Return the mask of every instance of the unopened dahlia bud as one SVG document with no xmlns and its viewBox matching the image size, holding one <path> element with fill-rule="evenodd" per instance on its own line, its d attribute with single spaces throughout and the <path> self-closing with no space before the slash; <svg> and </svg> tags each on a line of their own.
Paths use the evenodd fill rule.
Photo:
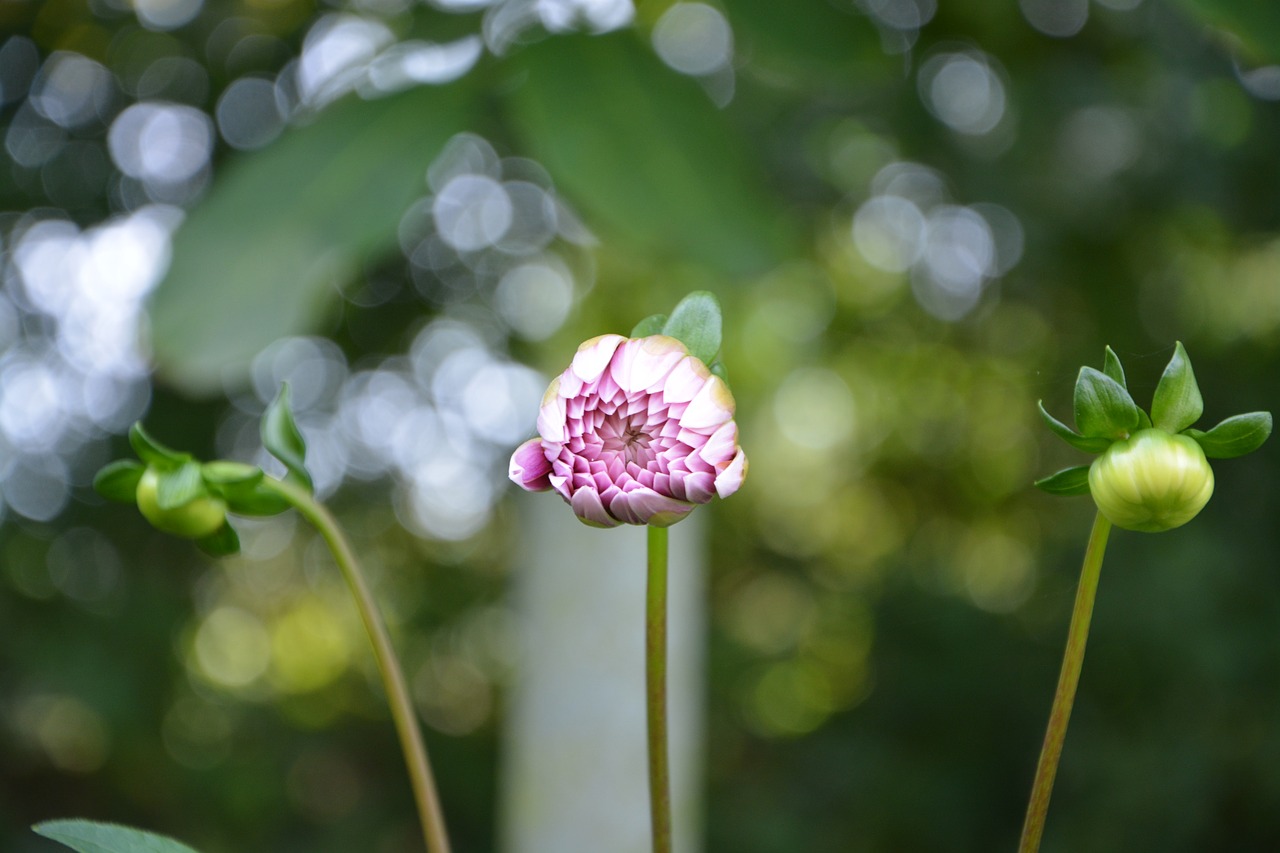
<svg viewBox="0 0 1280 853">
<path fill-rule="evenodd" d="M 209 495 L 197 496 L 177 507 L 162 507 L 159 498 L 159 474 L 149 467 L 142 475 L 137 485 L 136 494 L 137 506 L 145 518 L 159 530 L 175 535 L 192 539 L 200 539 L 213 534 L 225 525 L 227 506 L 223 500 Z"/>
<path fill-rule="evenodd" d="M 1089 466 L 1088 487 L 1099 510 L 1115 526 L 1136 531 L 1158 532 L 1178 527 L 1193 519 L 1206 504 L 1213 492 L 1214 480 L 1212 470 L 1200 445 L 1190 437 L 1170 434 L 1160 429 L 1151 428 L 1136 432 L 1129 438 L 1115 442 Z"/>
<path fill-rule="evenodd" d="M 608 334 L 583 342 L 569 367 L 548 387 L 538 419 L 539 437 L 522 444 L 511 457 L 510 478 L 527 491 L 555 489 L 584 523 L 609 528 L 621 523 L 668 526 L 685 517 L 697 505 L 734 493 L 744 480 L 747 465 L 733 417 L 736 404 L 726 384 L 677 339 L 664 335 L 630 338 Z"/>
</svg>

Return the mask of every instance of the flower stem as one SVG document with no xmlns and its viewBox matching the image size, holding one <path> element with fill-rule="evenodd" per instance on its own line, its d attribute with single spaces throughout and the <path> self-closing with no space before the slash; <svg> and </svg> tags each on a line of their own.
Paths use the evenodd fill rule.
<svg viewBox="0 0 1280 853">
<path fill-rule="evenodd" d="M 1059 678 L 1029 800 L 1019 847 L 1019 853 L 1036 853 L 1039 849 L 1050 798 L 1080 675 L 1106 545 L 1112 524 L 1099 512 L 1095 518 L 1083 563 Z"/>
<path fill-rule="evenodd" d="M 648 572 L 646 610 L 646 669 L 650 810 L 654 853 L 670 853 L 672 846 L 671 811 L 667 725 L 667 599 L 668 531 L 665 527 L 648 526 Z"/>
<path fill-rule="evenodd" d="M 263 482 L 282 496 L 322 534 L 349 587 L 372 645 L 375 658 L 404 755 L 421 823 L 426 849 L 431 853 L 450 853 L 450 847 L 438 798 L 425 747 L 401 668 L 369 587 L 351 548 L 332 514 L 307 491 L 290 482 L 266 478 Z"/>
</svg>

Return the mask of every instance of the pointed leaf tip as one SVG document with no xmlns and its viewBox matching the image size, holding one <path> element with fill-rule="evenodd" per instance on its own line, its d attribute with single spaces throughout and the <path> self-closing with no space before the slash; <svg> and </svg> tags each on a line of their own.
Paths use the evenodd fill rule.
<svg viewBox="0 0 1280 853">
<path fill-rule="evenodd" d="M 286 466 L 290 477 L 304 486 L 309 491 L 313 489 L 313 481 L 305 466 L 306 445 L 293 417 L 288 383 L 283 383 L 276 398 L 264 413 L 261 426 L 261 435 L 265 448 Z"/>
<path fill-rule="evenodd" d="M 1207 432 L 1191 429 L 1186 430 L 1185 434 L 1197 441 L 1208 458 L 1233 458 L 1250 453 L 1259 448 L 1269 437 L 1272 431 L 1273 421 L 1270 412 L 1255 412 L 1233 416 L 1222 421 Z"/>
<path fill-rule="evenodd" d="M 1118 357 L 1112 348 L 1108 344 L 1105 348 L 1103 373 L 1115 381 L 1122 387 L 1127 389 L 1126 379 L 1122 365 Z"/>
<path fill-rule="evenodd" d="M 1096 438 L 1081 436 L 1069 427 L 1049 414 L 1043 405 L 1043 401 L 1038 401 L 1037 405 L 1040 413 L 1046 424 L 1052 432 L 1064 441 L 1079 450 L 1090 453 L 1101 453 L 1111 445 L 1111 439 L 1103 438 Z"/>
<path fill-rule="evenodd" d="M 1049 476 L 1036 481 L 1034 485 L 1046 492 L 1058 496 L 1075 496 L 1089 493 L 1088 474 L 1091 466 L 1078 466 L 1059 471 Z"/>
<path fill-rule="evenodd" d="M 1203 411 L 1203 400 L 1195 378 L 1189 358 L 1181 342 L 1175 342 L 1175 351 L 1156 388 L 1151 409 L 1151 419 L 1155 427 L 1171 433 L 1178 433 L 1194 424 L 1200 417 Z"/>
<path fill-rule="evenodd" d="M 176 467 L 191 458 L 189 454 L 179 452 L 160 443 L 150 436 L 139 421 L 134 423 L 129 432 L 129 442 L 141 460 L 149 466 L 161 469 L 168 469 Z"/>
</svg>

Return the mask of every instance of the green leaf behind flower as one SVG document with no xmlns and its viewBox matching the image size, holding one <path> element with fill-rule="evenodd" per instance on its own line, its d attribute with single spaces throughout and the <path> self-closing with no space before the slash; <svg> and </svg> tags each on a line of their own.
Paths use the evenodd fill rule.
<svg viewBox="0 0 1280 853">
<path fill-rule="evenodd" d="M 217 558 L 238 554 L 240 550 L 240 540 L 234 528 L 229 524 L 224 524 L 218 531 L 206 537 L 196 540 L 197 547 L 207 555 Z"/>
<path fill-rule="evenodd" d="M 663 331 L 668 318 L 666 314 L 655 314 L 647 317 L 636 324 L 629 337 L 636 338 L 645 337 L 664 333 Z"/>
<path fill-rule="evenodd" d="M 1196 440 L 1209 458 L 1232 458 L 1248 454 L 1259 448 L 1271 434 L 1273 423 L 1271 414 L 1267 412 L 1255 412 L 1233 416 L 1224 420 L 1206 432 L 1189 428 L 1183 433 Z"/>
<path fill-rule="evenodd" d="M 119 825 L 75 819 L 49 821 L 35 825 L 32 830 L 42 836 L 58 842 L 80 853 L 198 853 L 193 848 L 167 837 Z"/>
<path fill-rule="evenodd" d="M 722 337 L 722 318 L 719 302 L 713 294 L 707 291 L 694 291 L 680 301 L 663 327 L 662 333 L 682 341 L 692 355 L 709 365 L 713 362 L 720 349 Z"/>
</svg>

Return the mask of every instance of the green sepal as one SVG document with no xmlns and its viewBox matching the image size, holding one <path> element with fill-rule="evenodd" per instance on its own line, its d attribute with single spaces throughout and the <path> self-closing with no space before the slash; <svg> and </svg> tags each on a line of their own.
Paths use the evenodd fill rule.
<svg viewBox="0 0 1280 853">
<path fill-rule="evenodd" d="M 1058 496 L 1075 496 L 1089 493 L 1088 474 L 1091 466 L 1078 466 L 1059 471 L 1045 478 L 1035 481 L 1035 486 L 1050 494 Z"/>
<path fill-rule="evenodd" d="M 102 468 L 95 476 L 92 487 L 104 498 L 124 503 L 135 503 L 138 484 L 147 467 L 133 460 L 121 459 L 110 463 Z"/>
<path fill-rule="evenodd" d="M 1076 449 L 1091 453 L 1100 453 L 1106 450 L 1112 443 L 1112 439 L 1086 437 L 1080 435 L 1066 425 L 1049 414 L 1043 405 L 1043 401 L 1038 401 L 1037 405 L 1040 413 L 1049 428 L 1053 433 Z"/>
<path fill-rule="evenodd" d="M 163 510 L 177 509 L 207 494 L 201 475 L 201 466 L 193 461 L 186 461 L 175 469 L 158 473 L 156 500 L 158 507 Z"/>
<path fill-rule="evenodd" d="M 694 291 L 681 300 L 663 326 L 662 333 L 675 338 L 684 343 L 691 354 L 707 365 L 713 362 L 720 349 L 722 337 L 722 318 L 719 302 L 713 294 L 707 291 Z"/>
<path fill-rule="evenodd" d="M 212 557 L 225 557 L 240 553 L 240 540 L 234 528 L 229 524 L 225 524 L 213 534 L 194 541 L 196 545 L 202 552 Z"/>
<path fill-rule="evenodd" d="M 201 467 L 201 475 L 206 484 L 212 486 L 218 485 L 227 486 L 247 484 L 252 485 L 262 480 L 264 475 L 261 469 L 256 466 L 238 462 L 223 460 L 217 460 L 205 463 Z"/>
<path fill-rule="evenodd" d="M 1138 409 L 1139 421 L 1138 427 L 1135 431 L 1152 428 L 1152 424 L 1150 416 L 1145 411 L 1139 407 Z"/>
<path fill-rule="evenodd" d="M 640 321 L 632 330 L 630 337 L 637 338 L 660 334 L 664 334 L 664 328 L 668 318 L 666 314 L 654 314 Z"/>
<path fill-rule="evenodd" d="M 1203 412 L 1203 401 L 1187 353 L 1180 342 L 1176 342 L 1174 354 L 1161 377 L 1154 394 L 1151 412 L 1152 425 L 1172 434 L 1180 432 L 1195 423 Z"/>
<path fill-rule="evenodd" d="M 237 484 L 213 487 L 212 491 L 224 500 L 229 511 L 236 514 L 250 516 L 269 516 L 278 514 L 290 508 L 290 504 L 277 492 L 267 487 L 264 482 L 244 484 Z"/>
<path fill-rule="evenodd" d="M 79 853 L 197 853 L 195 849 L 168 837 L 123 826 L 80 819 L 63 819 L 43 822 L 32 827 L 35 833 L 62 844 Z"/>
<path fill-rule="evenodd" d="M 1208 458 L 1232 458 L 1248 454 L 1259 448 L 1271 434 L 1273 424 L 1270 412 L 1254 412 L 1234 416 L 1224 420 L 1206 432 L 1193 429 L 1184 430 L 1183 434 L 1189 436 L 1199 444 Z"/>
<path fill-rule="evenodd" d="M 1136 429 L 1140 421 L 1138 408 L 1126 389 L 1114 379 L 1093 368 L 1083 367 L 1080 371 L 1074 391 L 1074 410 L 1076 425 L 1079 433 L 1087 437 L 1115 439 L 1123 438 Z"/>
<path fill-rule="evenodd" d="M 306 443 L 297 427 L 291 410 L 289 385 L 284 382 L 278 395 L 265 411 L 261 424 L 261 435 L 265 448 L 286 466 L 289 479 L 305 487 L 308 492 L 313 491 L 313 481 L 305 466 Z"/>
<path fill-rule="evenodd" d="M 1126 380 L 1123 368 L 1118 357 L 1109 345 L 1105 349 L 1103 373 L 1115 381 L 1122 387 L 1127 388 Z"/>
<path fill-rule="evenodd" d="M 175 468 L 191 459 L 190 454 L 176 451 L 156 441 L 145 431 L 140 422 L 135 422 L 131 428 L 129 434 L 129 441 L 134 450 L 142 461 L 148 466 L 163 470 Z"/>
</svg>

